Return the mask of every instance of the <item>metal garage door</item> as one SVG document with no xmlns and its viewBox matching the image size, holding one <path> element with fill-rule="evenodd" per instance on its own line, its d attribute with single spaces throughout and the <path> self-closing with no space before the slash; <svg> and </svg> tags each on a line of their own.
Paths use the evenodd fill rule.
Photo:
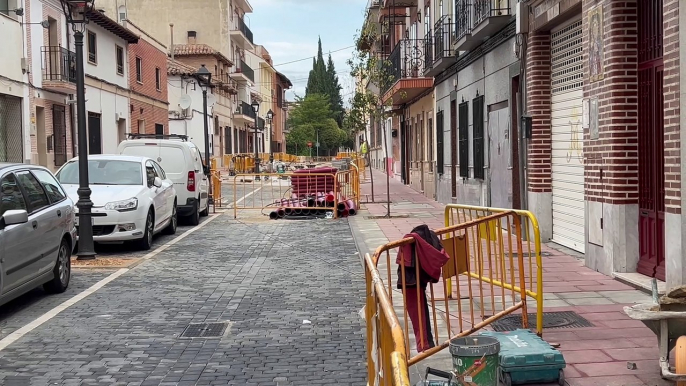
<svg viewBox="0 0 686 386">
<path fill-rule="evenodd" d="M 582 41 L 582 21 L 579 20 L 551 32 L 552 120 L 552 181 L 553 241 L 580 252 L 584 252 L 585 243 L 584 234 L 584 178 L 582 114 L 583 82 Z"/>
</svg>

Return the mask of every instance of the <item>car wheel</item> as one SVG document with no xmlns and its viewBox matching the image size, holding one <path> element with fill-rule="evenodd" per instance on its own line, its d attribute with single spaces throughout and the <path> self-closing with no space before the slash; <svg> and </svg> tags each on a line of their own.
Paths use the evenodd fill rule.
<svg viewBox="0 0 686 386">
<path fill-rule="evenodd" d="M 149 210 L 146 221 L 145 230 L 143 238 L 138 241 L 138 245 L 139 249 L 143 250 L 147 250 L 151 249 L 153 239 L 154 231 L 154 215 L 152 210 Z"/>
<path fill-rule="evenodd" d="M 209 214 L 209 205 L 210 207 L 209 201 L 209 197 L 206 201 L 206 205 L 204 210 L 200 212 L 200 216 L 205 217 L 207 217 Z"/>
<path fill-rule="evenodd" d="M 177 230 L 178 221 L 177 208 L 177 204 L 175 200 L 173 207 L 172 215 L 170 221 L 169 225 L 165 228 L 165 234 L 169 235 L 173 235 L 175 234 Z"/>
<path fill-rule="evenodd" d="M 48 292 L 53 293 L 63 293 L 68 287 L 70 281 L 71 271 L 71 255 L 69 243 L 66 239 L 63 239 L 59 247 L 57 260 L 53 272 L 54 276 L 52 280 L 44 285 L 44 289 Z"/>
<path fill-rule="evenodd" d="M 190 225 L 194 226 L 198 225 L 200 221 L 199 208 L 199 201 L 195 201 L 197 202 L 193 205 L 192 213 L 188 218 Z"/>
</svg>

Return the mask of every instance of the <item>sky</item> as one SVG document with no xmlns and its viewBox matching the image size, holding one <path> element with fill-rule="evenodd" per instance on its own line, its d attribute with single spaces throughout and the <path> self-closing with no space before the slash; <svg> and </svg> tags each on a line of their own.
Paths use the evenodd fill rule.
<svg viewBox="0 0 686 386">
<path fill-rule="evenodd" d="M 252 14 L 246 14 L 246 22 L 253 33 L 255 43 L 264 46 L 271 55 L 276 70 L 286 75 L 293 84 L 293 88 L 287 92 L 287 100 L 294 100 L 294 93 L 304 97 L 309 72 L 312 68 L 312 57 L 317 55 L 317 38 L 321 37 L 325 61 L 330 50 L 342 89 L 344 103 L 352 96 L 354 86 L 347 60 L 352 57 L 354 40 L 354 36 L 362 26 L 367 0 L 249 0 L 254 10 Z"/>
</svg>

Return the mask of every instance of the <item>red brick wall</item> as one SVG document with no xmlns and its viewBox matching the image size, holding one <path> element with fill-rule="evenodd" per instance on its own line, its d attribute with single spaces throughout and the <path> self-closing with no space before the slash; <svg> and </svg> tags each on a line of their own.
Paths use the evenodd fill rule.
<svg viewBox="0 0 686 386">
<path fill-rule="evenodd" d="M 680 87 L 679 74 L 680 70 L 679 49 L 679 0 L 664 0 L 663 7 L 663 17 L 664 33 L 663 37 L 664 51 L 663 61 L 664 65 L 664 126 L 665 151 L 664 155 L 665 169 L 665 210 L 670 213 L 681 214 L 680 173 L 680 100 L 679 91 Z"/>
<path fill-rule="evenodd" d="M 164 134 L 169 134 L 168 115 L 168 108 L 164 108 L 156 106 L 131 98 L 130 101 L 130 120 L 131 123 L 130 128 L 131 133 L 139 133 L 138 120 L 145 120 L 145 134 L 155 134 L 155 124 L 164 124 Z"/>
<path fill-rule="evenodd" d="M 636 204 L 638 200 L 638 146 L 637 47 L 637 11 L 636 0 L 619 1 L 613 0 L 605 0 L 599 3 L 594 0 L 583 0 L 584 59 L 584 97 L 598 97 L 598 117 L 599 139 L 591 139 L 587 129 L 584 134 L 585 174 L 585 195 L 587 200 L 605 202 L 613 204 Z M 589 55 L 588 50 L 589 40 L 588 12 L 597 4 L 603 7 L 604 31 L 604 78 L 591 84 L 588 65 Z"/>
<path fill-rule="evenodd" d="M 129 85 L 131 90 L 149 97 L 163 102 L 167 102 L 167 79 L 166 68 L 167 54 L 154 46 L 142 38 L 141 38 L 137 44 L 129 44 L 128 49 Z M 142 70 L 142 84 L 136 81 L 136 57 L 141 57 L 143 66 Z M 160 89 L 156 89 L 156 68 L 159 68 L 161 74 Z"/>
<path fill-rule="evenodd" d="M 145 134 L 155 134 L 155 124 L 164 124 L 164 134 L 169 134 L 168 115 L 168 108 L 159 106 L 167 103 L 167 73 L 166 68 L 167 54 L 154 46 L 142 37 L 137 44 L 128 44 L 128 68 L 129 86 L 132 92 L 130 99 L 130 132 L 139 133 L 138 120 L 145 120 Z M 136 57 L 142 58 L 142 82 L 137 82 L 136 63 Z M 156 77 L 156 68 L 160 73 L 160 88 L 157 90 Z M 141 94 L 157 102 L 149 101 L 134 94 Z"/>
<path fill-rule="evenodd" d="M 540 193 L 552 191 L 551 163 L 552 159 L 551 116 L 551 55 L 550 50 L 551 40 L 549 32 L 538 32 L 529 34 L 527 60 L 527 110 L 532 119 L 532 136 L 529 142 L 528 151 L 528 191 Z"/>
</svg>

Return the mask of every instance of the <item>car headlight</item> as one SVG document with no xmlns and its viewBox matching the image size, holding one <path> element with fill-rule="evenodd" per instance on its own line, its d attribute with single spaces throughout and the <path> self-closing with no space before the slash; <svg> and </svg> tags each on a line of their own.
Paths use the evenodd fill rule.
<svg viewBox="0 0 686 386">
<path fill-rule="evenodd" d="M 121 212 L 132 211 L 137 209 L 138 205 L 138 198 L 130 198 L 130 199 L 108 203 L 103 207 L 107 210 L 115 210 Z"/>
</svg>

